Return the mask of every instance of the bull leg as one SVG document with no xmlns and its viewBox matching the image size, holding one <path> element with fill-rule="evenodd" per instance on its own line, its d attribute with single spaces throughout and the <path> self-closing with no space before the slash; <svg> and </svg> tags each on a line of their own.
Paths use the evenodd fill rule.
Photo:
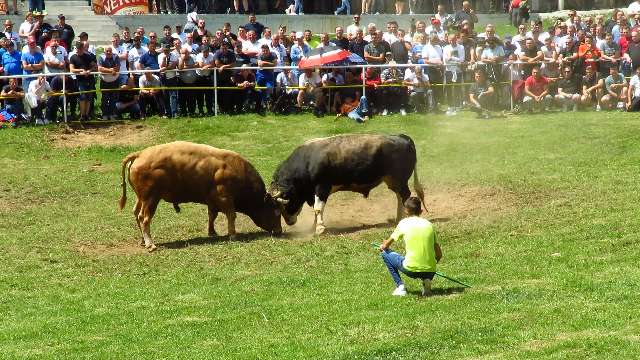
<svg viewBox="0 0 640 360">
<path fill-rule="evenodd" d="M 228 223 L 228 236 L 230 240 L 235 240 L 236 238 L 236 231 L 235 226 L 236 214 L 234 210 L 231 210 L 225 213 Z"/>
<path fill-rule="evenodd" d="M 143 230 L 143 235 L 145 247 L 150 253 L 156 249 L 156 245 L 154 244 L 150 234 L 150 227 L 151 221 L 155 213 L 159 200 L 157 199 L 149 199 L 142 207 L 142 220 L 141 222 Z"/>
<path fill-rule="evenodd" d="M 141 223 L 142 217 L 141 219 L 141 214 L 142 202 L 138 199 L 136 199 L 136 201 L 133 212 L 134 217 L 137 225 L 141 234 L 143 234 Z M 144 244 L 144 237 L 140 238 L 140 242 L 139 245 L 143 246 Z"/>
<path fill-rule="evenodd" d="M 215 221 L 218 215 L 218 210 L 215 208 L 209 205 L 208 210 L 208 214 L 209 218 L 208 223 L 208 236 L 212 238 L 216 237 L 217 235 L 214 226 Z"/>
<path fill-rule="evenodd" d="M 402 198 L 400 194 L 396 193 L 397 203 L 397 210 L 396 223 L 399 223 L 401 219 L 402 220 L 404 213 L 403 209 L 404 207 Z"/>
<path fill-rule="evenodd" d="M 330 192 L 330 187 L 326 187 L 328 188 L 318 186 L 316 189 L 316 194 L 314 198 L 314 210 L 315 218 L 314 216 L 315 234 L 320 236 L 325 230 L 323 215 L 325 206 Z"/>
</svg>

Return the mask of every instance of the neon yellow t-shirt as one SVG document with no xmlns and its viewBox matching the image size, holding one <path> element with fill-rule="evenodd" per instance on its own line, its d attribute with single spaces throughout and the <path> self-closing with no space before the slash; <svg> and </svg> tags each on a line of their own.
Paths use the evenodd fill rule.
<svg viewBox="0 0 640 360">
<path fill-rule="evenodd" d="M 432 224 L 426 219 L 415 216 L 411 216 L 401 220 L 390 237 L 395 241 L 404 241 L 406 252 L 403 267 L 409 271 L 414 272 L 436 272 L 436 262 L 434 246 L 435 240 L 435 230 Z"/>
</svg>

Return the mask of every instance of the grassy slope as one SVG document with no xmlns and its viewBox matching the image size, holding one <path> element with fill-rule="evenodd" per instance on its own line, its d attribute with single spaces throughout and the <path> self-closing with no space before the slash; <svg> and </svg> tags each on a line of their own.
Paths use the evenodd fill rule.
<svg viewBox="0 0 640 360">
<path fill-rule="evenodd" d="M 31 128 L 0 132 L 0 297 L 0 352 L 3 357 L 58 358 L 62 357 L 159 358 L 424 358 L 433 355 L 453 359 L 482 357 L 555 358 L 577 357 L 632 358 L 640 349 L 639 327 L 636 310 L 640 272 L 637 267 L 638 200 L 639 121 L 634 115 L 578 113 L 480 121 L 469 117 L 451 118 L 426 116 L 376 118 L 364 128 L 348 122 L 306 117 L 268 118 L 245 117 L 151 122 L 156 131 L 152 143 L 184 139 L 237 150 L 253 162 L 267 182 L 279 162 L 300 142 L 311 137 L 358 131 L 410 134 L 418 145 L 421 177 L 427 186 L 479 186 L 496 188 L 510 199 L 509 210 L 454 219 L 437 225 L 445 256 L 441 270 L 475 285 L 461 294 L 450 282 L 436 281 L 444 296 L 391 298 L 392 284 L 383 266 L 368 244 L 386 237 L 390 227 L 315 239 L 290 236 L 280 239 L 269 238 L 252 226 L 244 241 L 202 241 L 206 231 L 206 210 L 200 206 L 186 206 L 178 217 L 167 204 L 161 205 L 152 228 L 158 244 L 174 245 L 154 254 L 113 252 L 138 241 L 130 213 L 131 199 L 125 212 L 116 211 L 121 157 L 140 147 L 94 147 L 71 150 L 52 148 L 44 130 Z M 418 290 L 417 282 L 408 282 L 409 290 Z"/>
</svg>

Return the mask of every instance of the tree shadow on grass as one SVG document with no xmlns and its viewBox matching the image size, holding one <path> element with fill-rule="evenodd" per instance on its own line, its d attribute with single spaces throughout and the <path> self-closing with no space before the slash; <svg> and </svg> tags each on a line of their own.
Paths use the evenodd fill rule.
<svg viewBox="0 0 640 360">
<path fill-rule="evenodd" d="M 387 222 L 375 224 L 365 224 L 353 226 L 341 227 L 334 227 L 336 228 L 327 227 L 324 234 L 329 235 L 344 235 L 366 230 L 374 229 L 378 229 L 389 228 L 395 224 Z"/>
<path fill-rule="evenodd" d="M 265 232 L 254 232 L 250 233 L 238 233 L 234 239 L 230 239 L 229 236 L 220 236 L 220 235 L 213 237 L 197 237 L 185 240 L 178 240 L 157 244 L 158 247 L 169 249 L 182 249 L 190 246 L 213 245 L 220 245 L 231 242 L 251 242 L 270 236 Z"/>
<path fill-rule="evenodd" d="M 431 295 L 425 298 L 437 296 L 447 296 L 456 294 L 464 292 L 467 288 L 460 286 L 457 287 L 439 288 L 432 288 L 431 293 Z M 410 294 L 415 295 L 421 297 L 421 290 L 408 290 L 407 292 Z"/>
</svg>

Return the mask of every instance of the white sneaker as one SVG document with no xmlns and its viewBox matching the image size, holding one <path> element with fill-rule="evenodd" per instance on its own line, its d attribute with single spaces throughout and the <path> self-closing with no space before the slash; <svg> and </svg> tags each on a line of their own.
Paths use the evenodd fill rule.
<svg viewBox="0 0 640 360">
<path fill-rule="evenodd" d="M 45 117 L 43 120 L 42 118 L 42 121 L 44 125 L 48 125 L 50 123 L 49 120 L 48 121 Z"/>
<path fill-rule="evenodd" d="M 624 109 L 625 104 L 623 103 L 625 102 L 618 102 L 617 105 L 617 109 L 620 110 Z"/>
<path fill-rule="evenodd" d="M 44 125 L 44 123 L 42 119 L 37 118 L 35 121 L 35 125 Z"/>
<path fill-rule="evenodd" d="M 423 279 L 422 281 L 423 285 L 422 292 L 421 291 L 422 296 L 430 296 L 431 294 L 431 280 L 427 279 Z"/>
<path fill-rule="evenodd" d="M 601 106 L 598 104 L 596 107 L 596 111 L 599 111 L 597 112 L 601 111 Z"/>
<path fill-rule="evenodd" d="M 402 116 L 406 116 L 407 114 L 406 110 L 403 108 L 401 110 L 400 108 L 400 113 Z"/>
<path fill-rule="evenodd" d="M 447 108 L 446 112 L 445 113 L 446 116 L 451 116 L 455 115 L 455 111 L 451 108 Z"/>
<path fill-rule="evenodd" d="M 386 109 L 384 109 L 381 114 L 383 116 L 387 116 L 388 114 L 388 110 Z"/>
<path fill-rule="evenodd" d="M 400 285 L 393 291 L 392 295 L 395 296 L 406 296 L 407 294 L 406 290 L 404 285 Z"/>
</svg>

